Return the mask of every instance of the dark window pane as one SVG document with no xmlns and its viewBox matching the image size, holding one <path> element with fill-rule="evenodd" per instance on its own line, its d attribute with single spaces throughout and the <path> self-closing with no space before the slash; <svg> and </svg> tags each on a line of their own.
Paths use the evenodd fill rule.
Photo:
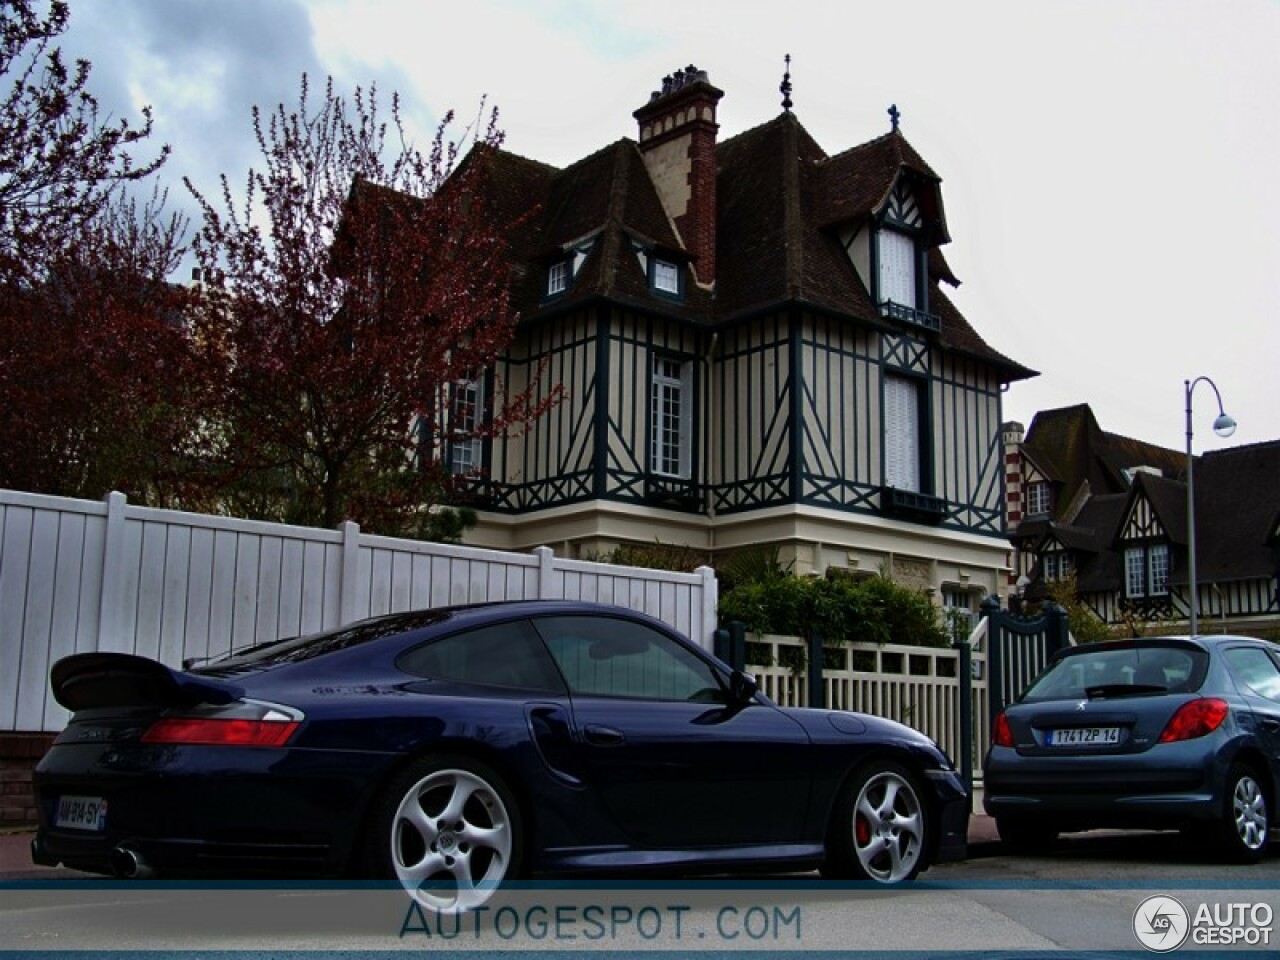
<svg viewBox="0 0 1280 960">
<path fill-rule="evenodd" d="M 397 666 L 403 671 L 428 678 L 474 684 L 508 687 L 564 693 L 564 686 L 546 650 L 528 621 L 521 620 L 482 627 L 442 637 L 407 651 L 397 660 Z"/>
<path fill-rule="evenodd" d="M 535 622 L 572 692 L 600 696 L 707 702 L 724 702 L 723 689 L 712 667 L 694 653 L 664 634 L 645 625 L 624 619 L 583 616 L 573 617 L 538 618 Z"/>
</svg>

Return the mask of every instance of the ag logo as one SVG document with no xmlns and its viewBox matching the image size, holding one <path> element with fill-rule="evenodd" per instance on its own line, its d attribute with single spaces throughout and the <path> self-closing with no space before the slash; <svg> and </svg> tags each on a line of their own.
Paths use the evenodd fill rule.
<svg viewBox="0 0 1280 960">
<path fill-rule="evenodd" d="M 1141 944 L 1149 950 L 1163 953 L 1176 949 L 1187 939 L 1190 923 L 1189 914 L 1179 901 L 1169 896 L 1158 895 L 1147 898 L 1136 909 L 1133 919 L 1134 933 Z"/>
</svg>

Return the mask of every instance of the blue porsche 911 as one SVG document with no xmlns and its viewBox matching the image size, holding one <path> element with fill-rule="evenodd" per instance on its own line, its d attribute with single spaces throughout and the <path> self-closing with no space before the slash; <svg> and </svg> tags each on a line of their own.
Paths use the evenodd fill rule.
<svg viewBox="0 0 1280 960">
<path fill-rule="evenodd" d="M 228 876 L 293 874 L 394 879 L 426 907 L 467 910 L 484 902 L 504 880 L 532 874 L 628 874 L 639 869 L 686 873 L 743 869 L 821 869 L 830 876 L 894 883 L 911 879 L 931 862 L 963 855 L 969 803 L 950 761 L 926 736 L 892 721 L 854 713 L 779 708 L 758 691 L 753 677 L 730 669 L 656 620 L 620 608 L 540 600 L 390 614 L 312 636 L 269 643 L 184 671 L 126 654 L 87 653 L 60 660 L 50 672 L 54 694 L 74 716 L 35 772 L 41 824 L 32 846 L 35 861 L 124 876 Z"/>
</svg>

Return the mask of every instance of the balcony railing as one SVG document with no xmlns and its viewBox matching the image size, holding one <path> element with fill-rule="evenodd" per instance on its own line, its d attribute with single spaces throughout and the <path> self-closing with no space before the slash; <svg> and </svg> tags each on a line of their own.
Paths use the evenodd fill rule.
<svg viewBox="0 0 1280 960">
<path fill-rule="evenodd" d="M 931 495 L 890 487 L 883 487 L 881 493 L 881 509 L 888 514 L 925 523 L 939 524 L 945 517 L 947 512 L 947 505 L 944 499 Z"/>
<path fill-rule="evenodd" d="M 940 333 L 941 323 L 939 316 L 889 300 L 881 303 L 880 308 L 881 315 L 890 317 L 911 325 L 936 333 Z"/>
</svg>

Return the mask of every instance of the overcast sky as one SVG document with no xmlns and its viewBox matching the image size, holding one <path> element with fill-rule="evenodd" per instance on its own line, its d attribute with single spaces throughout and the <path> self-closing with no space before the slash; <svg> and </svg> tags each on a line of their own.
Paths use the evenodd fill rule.
<svg viewBox="0 0 1280 960">
<path fill-rule="evenodd" d="M 1212 436 L 1215 400 L 1207 384 L 1195 389 L 1195 451 L 1280 438 L 1280 1 L 1086 0 L 1032 2 L 687 0 L 679 5 L 636 0 L 72 0 L 72 24 L 63 46 L 94 63 L 91 85 L 107 109 L 132 116 L 148 102 L 174 155 L 161 174 L 174 205 L 187 205 L 182 176 L 213 192 L 220 172 L 239 185 L 255 159 L 249 109 L 295 102 L 302 73 L 334 77 L 342 93 L 375 80 L 384 95 L 397 90 L 423 145 L 444 109 L 473 117 L 482 96 L 499 108 L 508 150 L 561 167 L 637 130 L 631 114 L 674 68 L 696 63 L 725 94 L 719 113 L 722 140 L 777 116 L 784 54 L 791 53 L 794 113 L 830 155 L 887 132 L 889 104 L 899 105 L 902 131 L 941 177 L 951 243 L 944 251 L 963 285 L 950 295 L 988 344 L 1041 374 L 1009 388 L 1004 415 L 1028 425 L 1037 410 L 1088 402 L 1104 429 L 1181 450 L 1185 444 L 1184 380 L 1211 376 L 1240 428 L 1228 442 Z"/>
</svg>

